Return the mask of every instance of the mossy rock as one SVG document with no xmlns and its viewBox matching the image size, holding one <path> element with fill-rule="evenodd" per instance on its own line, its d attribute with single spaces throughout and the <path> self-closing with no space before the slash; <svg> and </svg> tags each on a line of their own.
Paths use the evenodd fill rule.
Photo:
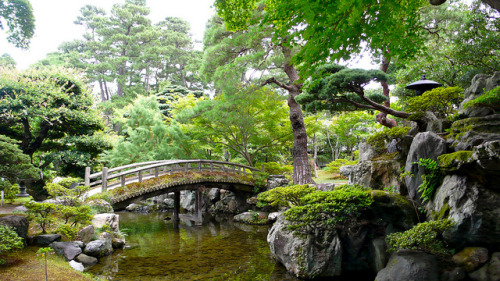
<svg viewBox="0 0 500 281">
<path fill-rule="evenodd" d="M 377 190 L 367 191 L 371 196 L 374 201 L 369 209 L 370 216 L 377 221 L 381 221 L 392 224 L 396 229 L 405 230 L 410 228 L 418 222 L 418 219 L 416 211 L 412 203 L 405 197 L 396 193 L 387 191 Z"/>
<path fill-rule="evenodd" d="M 437 157 L 439 167 L 444 170 L 449 172 L 458 170 L 464 165 L 469 163 L 473 161 L 472 157 L 473 153 L 472 151 L 458 151 L 451 153 L 442 155 Z"/>
<path fill-rule="evenodd" d="M 500 122 L 500 114 L 495 114 L 482 117 L 474 117 L 455 121 L 450 128 L 450 133 L 447 137 L 447 142 L 449 143 L 458 150 L 470 150 L 474 147 L 489 141 L 500 140 Z"/>
</svg>

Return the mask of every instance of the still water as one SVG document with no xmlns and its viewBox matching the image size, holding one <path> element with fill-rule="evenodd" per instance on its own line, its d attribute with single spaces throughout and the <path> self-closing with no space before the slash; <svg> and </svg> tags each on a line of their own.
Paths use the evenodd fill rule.
<svg viewBox="0 0 500 281">
<path fill-rule="evenodd" d="M 120 213 L 120 229 L 127 234 L 126 238 L 127 246 L 124 250 L 116 251 L 112 256 L 101 258 L 98 264 L 88 270 L 91 274 L 110 280 L 284 280 L 297 281 L 298 279 L 288 274 L 284 268 L 273 260 L 266 241 L 266 237 L 270 226 L 253 226 L 233 222 L 230 217 L 214 217 L 204 213 L 202 226 L 197 226 L 194 217 L 183 216 L 177 229 L 171 220 L 165 220 L 166 216 L 171 218 L 173 214 L 165 213 L 139 214 L 135 213 Z"/>
</svg>

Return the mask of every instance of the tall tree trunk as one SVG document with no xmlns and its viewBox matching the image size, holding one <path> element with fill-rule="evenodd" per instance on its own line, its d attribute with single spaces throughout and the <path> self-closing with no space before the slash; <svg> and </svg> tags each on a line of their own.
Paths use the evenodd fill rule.
<svg viewBox="0 0 500 281">
<path fill-rule="evenodd" d="M 381 123 L 380 124 L 389 128 L 392 128 L 397 126 L 397 124 L 396 120 L 387 118 L 387 113 L 383 112 L 380 112 L 376 117 L 377 122 Z M 386 81 L 382 81 L 381 83 L 380 81 L 383 91 L 383 95 L 387 97 L 387 99 L 384 103 L 384 107 L 385 106 L 390 108 L 390 92 L 388 84 Z M 388 69 L 390 63 L 390 59 L 388 56 L 384 56 L 380 70 L 386 73 Z"/>
</svg>

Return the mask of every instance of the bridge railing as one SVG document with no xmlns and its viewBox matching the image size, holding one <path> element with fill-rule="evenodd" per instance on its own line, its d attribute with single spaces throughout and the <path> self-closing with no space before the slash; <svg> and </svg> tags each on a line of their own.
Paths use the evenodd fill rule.
<svg viewBox="0 0 500 281">
<path fill-rule="evenodd" d="M 85 185 L 93 187 L 101 185 L 102 192 L 105 192 L 109 186 L 123 186 L 132 182 L 141 182 L 146 179 L 158 177 L 167 174 L 175 172 L 195 170 L 202 171 L 220 171 L 241 174 L 246 174 L 255 171 L 264 171 L 253 167 L 230 162 L 197 159 L 195 160 L 167 160 L 153 161 L 131 164 L 110 169 L 104 166 L 102 171 L 91 174 L 90 166 L 85 168 Z"/>
</svg>

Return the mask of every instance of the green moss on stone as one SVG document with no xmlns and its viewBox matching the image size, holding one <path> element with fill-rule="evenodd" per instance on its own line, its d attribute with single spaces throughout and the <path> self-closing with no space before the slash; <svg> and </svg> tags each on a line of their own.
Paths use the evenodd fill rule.
<svg viewBox="0 0 500 281">
<path fill-rule="evenodd" d="M 450 208 L 448 203 L 447 201 L 439 211 L 435 211 L 431 212 L 431 217 L 432 215 L 433 220 L 447 219 L 448 217 L 450 212 Z"/>
<path fill-rule="evenodd" d="M 467 163 L 470 162 L 473 152 L 471 151 L 458 151 L 456 152 L 442 155 L 437 157 L 439 167 L 444 170 L 451 171 L 459 169 L 462 165 Z"/>
</svg>

